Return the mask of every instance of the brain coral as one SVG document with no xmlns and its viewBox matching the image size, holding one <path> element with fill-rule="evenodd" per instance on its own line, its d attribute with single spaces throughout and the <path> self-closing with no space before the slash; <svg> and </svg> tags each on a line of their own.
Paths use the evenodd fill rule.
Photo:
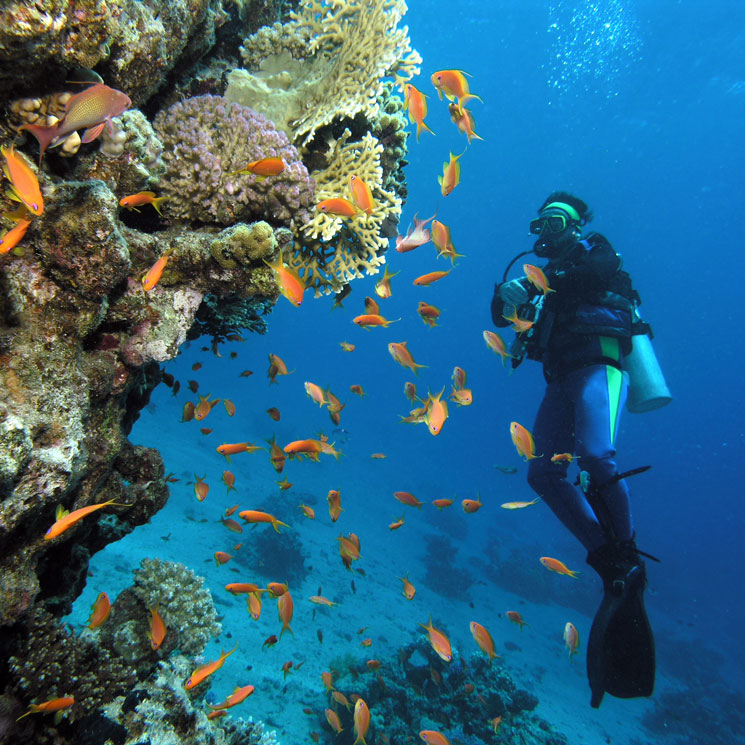
<svg viewBox="0 0 745 745">
<path fill-rule="evenodd" d="M 257 218 L 275 224 L 305 223 L 309 217 L 308 207 L 313 203 L 314 184 L 294 147 L 290 143 L 285 133 L 278 131 L 266 117 L 250 109 L 217 96 L 205 95 L 191 98 L 175 104 L 158 114 L 155 120 L 155 128 L 163 143 L 166 174 L 162 181 L 161 195 L 170 197 L 164 205 L 164 213 L 173 218 L 225 225 Z M 281 174 L 263 179 L 253 175 L 229 175 L 249 163 L 267 157 L 281 157 L 286 167 Z"/>
</svg>

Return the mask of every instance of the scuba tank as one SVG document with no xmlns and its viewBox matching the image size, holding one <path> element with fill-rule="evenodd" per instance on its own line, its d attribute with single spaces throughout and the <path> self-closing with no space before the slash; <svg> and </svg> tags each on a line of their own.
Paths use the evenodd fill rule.
<svg viewBox="0 0 745 745">
<path fill-rule="evenodd" d="M 640 333 L 633 334 L 631 338 L 631 350 L 623 359 L 623 369 L 628 373 L 629 381 L 626 409 L 631 413 L 642 413 L 655 410 L 664 406 L 673 400 L 651 343 L 651 329 L 648 324 L 642 321 L 635 303 L 634 310 L 635 321 L 633 326 L 640 329 Z"/>
</svg>

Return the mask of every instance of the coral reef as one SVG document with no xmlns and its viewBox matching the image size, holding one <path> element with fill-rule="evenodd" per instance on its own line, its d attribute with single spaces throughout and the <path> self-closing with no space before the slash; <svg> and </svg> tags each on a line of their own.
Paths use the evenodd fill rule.
<svg viewBox="0 0 745 745">
<path fill-rule="evenodd" d="M 256 572 L 268 580 L 286 582 L 292 587 L 300 587 L 307 577 L 310 571 L 306 564 L 307 554 L 303 549 L 302 541 L 296 533 L 288 532 L 281 535 L 272 530 L 267 529 L 262 531 L 236 554 L 234 563 L 247 567 L 251 573 Z M 282 515 L 275 510 L 277 517 Z"/>
<path fill-rule="evenodd" d="M 426 555 L 424 562 L 426 569 L 424 583 L 434 591 L 446 597 L 456 597 L 466 600 L 470 599 L 468 592 L 474 581 L 473 574 L 459 566 L 455 558 L 459 548 L 446 536 L 438 534 L 430 534 L 425 537 Z"/>
<path fill-rule="evenodd" d="M 501 665 L 494 663 L 490 666 L 483 655 L 473 655 L 468 658 L 458 656 L 449 664 L 444 664 L 425 639 L 418 639 L 399 650 L 397 659 L 383 659 L 376 674 L 371 675 L 366 665 L 360 664 L 351 667 L 342 659 L 335 668 L 335 687 L 342 692 L 353 690 L 365 700 L 371 711 L 371 735 L 384 732 L 391 742 L 408 742 L 420 729 L 435 729 L 446 735 L 452 743 L 477 743 L 493 741 L 494 735 L 487 721 L 498 716 L 502 716 L 497 741 L 533 745 L 566 745 L 566 738 L 552 729 L 546 721 L 532 713 L 539 701 L 531 692 L 520 688 Z M 333 704 L 345 730 L 338 738 L 323 724 L 324 742 L 351 743 L 352 714 Z M 348 681 L 348 674 L 355 678 L 354 682 Z"/>
<path fill-rule="evenodd" d="M 299 272 L 307 287 L 313 288 L 317 297 L 322 293 L 338 292 L 343 285 L 365 273 L 374 274 L 385 261 L 382 253 L 387 249 L 389 228 L 396 225 L 401 211 L 401 201 L 394 192 L 383 189 L 383 172 L 379 162 L 384 147 L 367 132 L 360 142 L 348 142 L 351 132 L 346 129 L 340 138 L 332 142 L 326 156 L 327 166 L 321 171 L 314 171 L 313 176 L 316 181 L 316 198 L 320 200 L 346 195 L 349 191 L 350 177 L 354 174 L 368 185 L 375 201 L 375 207 L 370 215 L 361 214 L 350 219 L 317 211 L 312 219 L 303 225 L 301 234 L 297 235 L 290 251 L 284 253 L 286 263 Z"/>
<path fill-rule="evenodd" d="M 135 677 L 125 662 L 93 641 L 74 635 L 43 609 L 37 607 L 29 614 L 24 631 L 16 637 L 14 650 L 8 662 L 8 669 L 14 692 L 20 700 L 26 701 L 30 698 L 40 701 L 66 695 L 74 696 L 76 700 L 70 713 L 72 719 L 77 719 L 122 695 L 126 695 L 135 683 Z M 19 729 L 33 729 L 27 724 Z"/>
<path fill-rule="evenodd" d="M 167 215 L 183 220 L 226 225 L 253 217 L 263 218 L 275 224 L 290 225 L 305 222 L 313 199 L 313 183 L 295 148 L 290 145 L 286 135 L 261 114 L 217 96 L 205 95 L 174 104 L 155 118 L 155 128 L 165 147 L 164 156 L 166 172 L 162 185 L 162 194 L 170 197 L 163 210 Z M 265 178 L 234 173 L 249 163 L 266 157 L 280 157 L 286 163 L 282 174 Z"/>
<path fill-rule="evenodd" d="M 350 0 L 332 3 L 321 0 L 304 0 L 287 24 L 266 28 L 246 39 L 241 51 L 245 63 L 255 70 L 232 75 L 226 96 L 264 113 L 289 134 L 292 141 L 306 146 L 319 128 L 337 118 L 352 118 L 361 111 L 370 121 L 378 116 L 382 77 L 393 76 L 399 85 L 419 72 L 420 57 L 410 46 L 407 27 L 397 28 L 407 9 L 403 0 Z"/>
<path fill-rule="evenodd" d="M 175 644 L 185 655 L 200 655 L 209 640 L 221 633 L 221 629 L 210 591 L 204 585 L 204 578 L 198 576 L 183 564 L 155 559 L 144 559 L 135 574 L 135 583 L 133 592 L 142 602 L 146 608 L 157 606 L 168 628 L 177 639 Z"/>
</svg>

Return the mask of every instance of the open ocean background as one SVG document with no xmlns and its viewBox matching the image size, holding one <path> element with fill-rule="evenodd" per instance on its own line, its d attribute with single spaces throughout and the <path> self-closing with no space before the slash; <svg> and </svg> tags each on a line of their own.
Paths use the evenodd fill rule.
<svg viewBox="0 0 745 745">
<path fill-rule="evenodd" d="M 469 655 L 475 648 L 466 621 L 477 620 L 491 629 L 501 655 L 505 639 L 521 642 L 520 675 L 505 656 L 506 668 L 549 707 L 578 714 L 575 731 L 565 713 L 557 724 L 572 742 L 595 742 L 590 719 L 611 731 L 620 719 L 637 722 L 640 742 L 736 742 L 722 734 L 744 710 L 745 694 L 744 496 L 742 470 L 745 427 L 742 282 L 745 277 L 744 236 L 745 4 L 728 0 L 438 2 L 412 0 L 405 22 L 424 61 L 416 86 L 430 95 L 427 122 L 436 133 L 409 137 L 408 198 L 398 231 L 404 234 L 415 213 L 449 224 L 457 251 L 465 255 L 448 277 L 426 289 L 411 285 L 417 275 L 451 265 L 429 244 L 407 254 L 387 252 L 394 297 L 380 301 L 382 315 L 399 322 L 366 332 L 351 323 L 382 274 L 354 281 L 343 310 L 331 311 L 332 297 L 307 298 L 298 310 L 281 297 L 268 320 L 268 334 L 221 346 L 219 358 L 194 341 L 166 369 L 182 382 L 178 397 L 161 385 L 134 428 L 132 442 L 158 447 L 176 478 L 169 504 L 156 520 L 94 558 L 91 580 L 74 613 L 83 622 L 98 591 L 114 595 L 131 582 L 131 571 L 146 556 L 182 561 L 207 578 L 232 639 L 222 638 L 208 649 L 207 658 L 238 640 L 242 647 L 224 669 L 274 670 L 244 707 L 279 729 L 282 743 L 306 742 L 309 724 L 289 711 L 309 703 L 323 712 L 319 672 L 343 652 L 364 655 L 354 630 L 367 624 L 375 640 L 371 653 L 395 655 L 396 645 L 418 637 L 429 613 Z M 589 227 L 604 234 L 621 254 L 643 301 L 641 312 L 654 329 L 654 346 L 675 401 L 650 414 L 624 414 L 617 443 L 620 470 L 651 464 L 653 469 L 629 482 L 639 547 L 663 559 L 649 566 L 648 608 L 658 641 L 659 688 L 651 702 L 606 701 L 591 713 L 582 657 L 570 668 L 561 639 L 564 621 L 574 619 L 584 643 L 601 590 L 580 546 L 543 504 L 513 513 L 500 509 L 501 502 L 533 499 L 507 429 L 513 419 L 530 428 L 545 387 L 538 364 L 526 361 L 513 375 L 483 343 L 493 286 L 514 254 L 532 247 L 527 225 L 544 199 L 554 189 L 569 190 L 588 202 L 596 217 Z M 216 520 L 236 501 L 244 508 L 265 508 L 289 523 L 305 557 L 302 589 L 290 583 L 295 599 L 294 639 L 283 638 L 270 665 L 259 644 L 279 628 L 272 603 L 258 623 L 251 621 L 240 598 L 224 597 L 223 583 L 240 580 L 285 580 L 281 542 L 268 550 L 258 571 L 250 564 L 216 567 L 211 555 L 236 541 Z M 463 153 L 466 144 L 428 80 L 433 71 L 447 68 L 465 69 L 478 100 L 470 105 L 480 137 L 462 155 L 461 185 L 443 199 L 437 181 L 449 153 Z M 339 462 L 286 462 L 292 489 L 281 493 L 266 453 L 235 456 L 229 467 L 214 449 L 222 442 L 300 439 L 324 431 L 344 454 Z M 424 427 L 398 423 L 410 410 L 403 382 L 414 380 L 421 395 L 447 387 L 455 364 L 467 370 L 474 405 L 455 407 L 438 438 Z M 238 409 L 231 419 L 219 405 L 204 422 L 179 423 L 190 378 L 199 382 L 199 393 L 232 400 Z M 328 387 L 344 401 L 340 432 L 303 391 L 305 380 Z M 363 576 L 343 570 L 334 538 L 351 530 L 361 535 Z M 508 593 L 531 626 L 521 634 L 494 611 L 499 593 Z M 392 496 L 401 489 L 427 501 L 443 496 L 459 500 L 448 510 L 403 508 Z M 422 369 L 416 378 L 392 361 L 386 344 L 405 340 Z M 541 696 L 539 668 L 553 668 L 572 677 L 551 701 Z M 546 572 L 537 560 L 554 555 L 582 573 L 577 581 Z M 421 299 L 442 309 L 439 327 L 429 330 L 415 312 Z M 267 385 L 268 353 L 278 354 L 294 372 Z M 345 511 L 336 526 L 328 521 L 326 493 L 340 488 Z M 303 603 L 318 587 L 342 605 L 329 611 Z M 214 684 L 211 701 L 247 683 L 236 674 Z M 197 503 L 189 483 L 196 471 L 212 487 L 205 503 Z M 282 662 L 308 659 L 283 694 Z M 408 605 L 397 577 L 408 573 L 422 593 Z M 220 475 L 227 466 L 236 474 L 237 494 L 226 496 Z M 465 516 L 457 502 L 480 494 L 485 507 Z M 302 501 L 316 506 L 316 523 L 305 520 L 296 506 Z M 407 523 L 396 533 L 386 529 L 403 511 Z M 264 411 L 278 406 L 283 417 L 275 424 Z M 494 465 L 517 466 L 518 474 L 504 475 Z M 359 383 L 368 395 L 360 399 L 347 389 Z M 341 340 L 357 345 L 353 353 L 341 351 Z M 320 627 L 329 629 L 321 646 L 315 636 Z"/>
</svg>

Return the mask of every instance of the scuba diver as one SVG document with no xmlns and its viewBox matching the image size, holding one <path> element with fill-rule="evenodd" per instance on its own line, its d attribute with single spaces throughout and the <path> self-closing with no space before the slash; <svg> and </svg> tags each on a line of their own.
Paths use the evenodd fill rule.
<svg viewBox="0 0 745 745">
<path fill-rule="evenodd" d="M 530 460 L 528 483 L 588 551 L 587 562 L 603 579 L 603 599 L 592 626 L 587 647 L 587 669 L 594 707 L 599 706 L 605 693 L 622 698 L 651 696 L 655 683 L 655 643 L 642 599 L 647 580 L 643 554 L 636 545 L 626 478 L 647 468 L 618 474 L 614 445 L 620 411 L 627 397 L 627 378 L 632 377 L 629 403 L 634 411 L 651 410 L 671 400 L 649 341 L 650 328 L 638 315 L 640 299 L 610 242 L 599 233 L 583 234 L 582 228 L 593 218 L 586 202 L 562 190 L 549 195 L 530 224 L 530 232 L 538 237 L 532 250 L 519 253 L 505 270 L 503 282 L 496 285 L 491 305 L 493 323 L 505 328 L 516 318 L 534 323 L 517 335 L 511 350 L 513 369 L 526 357 L 542 362 L 547 388 L 532 431 L 537 457 Z M 542 268 L 549 287 L 543 292 L 526 277 L 506 281 L 509 269 L 519 257 L 531 253 L 549 262 Z M 577 485 L 567 479 L 569 463 L 576 458 L 581 471 Z M 524 265 L 526 273 L 534 268 Z"/>
</svg>

